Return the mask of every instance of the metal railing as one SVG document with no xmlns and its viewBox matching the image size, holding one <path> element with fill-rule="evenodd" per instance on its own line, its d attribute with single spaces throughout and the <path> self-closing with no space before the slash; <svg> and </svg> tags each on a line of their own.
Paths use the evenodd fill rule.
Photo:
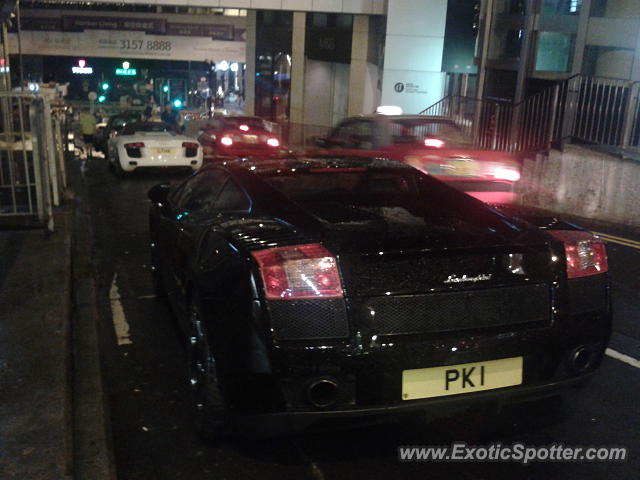
<svg viewBox="0 0 640 480">
<path fill-rule="evenodd" d="M 36 223 L 53 231 L 53 207 L 60 204 L 62 193 L 66 187 L 65 153 L 66 131 L 64 127 L 64 113 L 52 113 L 48 99 L 27 94 L 14 92 L 0 92 L 0 226 L 17 224 L 22 225 Z"/>
<path fill-rule="evenodd" d="M 614 79 L 576 75 L 517 104 L 450 95 L 424 110 L 420 114 L 446 117 L 453 121 L 472 138 L 479 147 L 512 152 L 533 151 L 546 151 L 553 147 L 560 148 L 567 142 L 616 147 L 624 149 L 640 147 L 640 83 Z"/>
</svg>

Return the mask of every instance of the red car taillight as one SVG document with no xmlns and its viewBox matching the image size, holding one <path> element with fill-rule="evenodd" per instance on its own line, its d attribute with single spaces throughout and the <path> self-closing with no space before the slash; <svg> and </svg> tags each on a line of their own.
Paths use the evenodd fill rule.
<svg viewBox="0 0 640 480">
<path fill-rule="evenodd" d="M 278 139 L 274 138 L 270 138 L 267 140 L 267 144 L 272 147 L 279 147 L 280 145 L 280 143 Z"/>
<path fill-rule="evenodd" d="M 231 137 L 225 136 L 220 139 L 220 143 L 225 146 L 229 146 L 233 145 L 233 140 Z"/>
<path fill-rule="evenodd" d="M 258 264 L 265 289 L 265 297 L 270 300 L 329 298 L 343 298 L 343 291 L 339 273 L 336 258 L 320 244 L 305 244 L 299 245 L 273 248 L 264 250 L 256 251 L 251 254 Z"/>
<path fill-rule="evenodd" d="M 605 245 L 599 238 L 587 232 L 564 230 L 552 230 L 547 232 L 549 233 L 564 243 L 567 266 L 567 274 L 569 279 L 578 278 L 608 272 L 608 264 Z"/>
<path fill-rule="evenodd" d="M 445 145 L 445 141 L 435 138 L 426 138 L 424 141 L 424 145 L 427 147 L 437 148 L 441 148 Z"/>
<path fill-rule="evenodd" d="M 135 143 L 127 143 L 124 145 L 126 149 L 137 149 L 144 148 L 145 146 L 145 144 L 141 142 L 137 142 Z"/>
<path fill-rule="evenodd" d="M 520 172 L 517 169 L 505 167 L 496 167 L 493 172 L 494 178 L 498 180 L 504 180 L 514 182 L 520 180 L 521 176 Z"/>
<path fill-rule="evenodd" d="M 199 148 L 199 144 L 197 143 L 187 142 L 183 142 L 182 145 L 183 148 L 192 149 L 197 149 Z"/>
</svg>

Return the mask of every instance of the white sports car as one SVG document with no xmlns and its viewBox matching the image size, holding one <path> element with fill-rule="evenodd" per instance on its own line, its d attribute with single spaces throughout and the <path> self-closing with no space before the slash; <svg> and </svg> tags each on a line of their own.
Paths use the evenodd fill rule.
<svg viewBox="0 0 640 480">
<path fill-rule="evenodd" d="M 202 148 L 196 139 L 179 134 L 170 126 L 164 123 L 152 121 L 148 122 L 135 122 L 126 125 L 120 134 L 109 139 L 107 149 L 107 158 L 117 175 L 122 176 L 139 168 L 160 167 L 185 167 L 196 170 L 201 167 L 203 160 Z"/>
</svg>

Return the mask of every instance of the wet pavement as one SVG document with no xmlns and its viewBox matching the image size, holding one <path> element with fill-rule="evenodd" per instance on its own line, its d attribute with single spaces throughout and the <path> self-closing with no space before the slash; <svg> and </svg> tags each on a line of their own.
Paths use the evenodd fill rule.
<svg viewBox="0 0 640 480">
<path fill-rule="evenodd" d="M 339 432 L 313 433 L 266 441 L 235 440 L 212 446 L 203 444 L 194 433 L 189 412 L 184 343 L 166 304 L 153 295 L 149 268 L 147 191 L 153 184 L 185 178 L 183 174 L 144 173 L 121 180 L 109 172 L 103 159 L 92 159 L 84 172 L 89 194 L 90 224 L 93 242 L 92 253 L 96 273 L 96 303 L 103 370 L 110 412 L 116 468 L 120 480 L 284 478 L 300 479 L 457 478 L 466 479 L 513 478 L 636 478 L 640 467 L 640 409 L 637 397 L 640 391 L 640 369 L 608 356 L 590 385 L 576 400 L 561 407 L 547 402 L 520 406 L 497 418 L 472 412 L 432 422 L 414 418 L 395 424 L 346 429 Z M 537 463 L 524 467 L 514 463 L 399 463 L 397 449 L 401 445 L 448 445 L 456 439 L 474 444 L 523 442 L 538 445 L 561 443 L 568 445 L 626 446 L 631 456 L 625 463 Z M 640 359 L 640 248 L 609 244 L 610 267 L 614 281 L 615 331 L 611 346 L 620 352 Z M 597 224 L 597 229 L 640 241 L 640 234 Z M 124 331 L 130 343 L 117 341 L 114 320 L 119 324 L 120 334 Z"/>
<path fill-rule="evenodd" d="M 70 220 L 69 211 L 60 211 L 56 217 L 57 231 L 52 235 L 45 235 L 43 230 L 0 231 L 0 342 L 0 478 L 21 480 L 28 479 L 59 480 L 70 478 L 72 458 L 70 427 L 70 327 L 71 297 L 70 253 L 71 239 L 67 225 Z"/>
</svg>

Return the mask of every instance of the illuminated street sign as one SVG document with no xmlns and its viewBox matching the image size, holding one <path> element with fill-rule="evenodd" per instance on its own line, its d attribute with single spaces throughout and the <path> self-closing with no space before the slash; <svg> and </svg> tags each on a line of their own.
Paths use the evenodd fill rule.
<svg viewBox="0 0 640 480">
<path fill-rule="evenodd" d="M 126 69 L 122 68 L 119 68 L 115 70 L 115 74 L 117 75 L 124 76 L 133 76 L 137 75 L 137 70 L 133 68 Z"/>
<path fill-rule="evenodd" d="M 125 76 L 133 76 L 137 75 L 137 70 L 134 68 L 130 68 L 130 62 L 126 61 L 125 60 L 122 64 L 122 68 L 118 68 L 114 71 L 116 75 Z"/>
<path fill-rule="evenodd" d="M 93 69 L 91 66 L 87 66 L 85 60 L 81 59 L 79 60 L 78 61 L 78 65 L 72 67 L 72 73 L 77 74 L 93 74 Z"/>
</svg>

